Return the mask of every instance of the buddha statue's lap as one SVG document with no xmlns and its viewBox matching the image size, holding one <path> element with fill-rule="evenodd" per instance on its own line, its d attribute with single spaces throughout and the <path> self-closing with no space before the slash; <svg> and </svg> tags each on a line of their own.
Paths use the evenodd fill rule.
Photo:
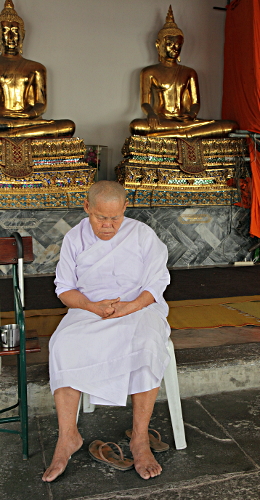
<svg viewBox="0 0 260 500">
<path fill-rule="evenodd" d="M 41 137 L 46 136 L 55 137 L 62 136 L 71 137 L 75 129 L 75 124 L 70 120 L 47 120 L 42 118 L 42 114 L 45 112 L 47 103 L 46 92 L 46 69 L 42 64 L 23 58 L 21 54 L 23 39 L 25 34 L 23 21 L 16 13 L 12 0 L 6 0 L 4 8 L 0 15 L 0 39 L 1 45 L 0 68 L 0 92 L 1 96 L 0 111 L 0 137 Z"/>
<path fill-rule="evenodd" d="M 180 54 L 184 39 L 183 34 L 174 21 L 172 10 L 170 6 L 164 27 L 159 31 L 156 45 L 159 56 L 159 63 L 143 69 L 140 76 L 141 98 L 141 106 L 147 118 L 133 120 L 130 125 L 130 131 L 132 135 L 172 137 L 183 138 L 225 136 L 239 127 L 234 121 L 204 120 L 196 118 L 200 108 L 200 97 L 197 73 L 191 68 L 178 64 L 180 60 Z"/>
</svg>

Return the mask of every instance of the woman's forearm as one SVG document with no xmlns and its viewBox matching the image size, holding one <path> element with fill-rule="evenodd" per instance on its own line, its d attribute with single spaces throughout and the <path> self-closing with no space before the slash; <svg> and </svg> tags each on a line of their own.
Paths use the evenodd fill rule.
<svg viewBox="0 0 260 500">
<path fill-rule="evenodd" d="M 109 316 L 113 313 L 115 309 L 112 305 L 113 302 L 116 303 L 121 299 L 117 298 L 107 299 L 95 302 L 89 300 L 86 296 L 76 289 L 73 289 L 68 291 L 64 292 L 59 295 L 60 300 L 69 308 L 77 308 L 81 309 L 86 310 L 95 314 L 96 314 L 102 318 L 105 318 Z"/>
<path fill-rule="evenodd" d="M 155 300 L 153 296 L 150 292 L 145 290 L 132 302 L 136 304 L 138 310 L 142 309 L 155 302 Z"/>
<path fill-rule="evenodd" d="M 93 303 L 83 294 L 78 290 L 74 289 L 64 292 L 59 295 L 59 298 L 63 304 L 70 308 L 78 308 L 86 310 L 92 311 L 94 303 Z"/>
</svg>

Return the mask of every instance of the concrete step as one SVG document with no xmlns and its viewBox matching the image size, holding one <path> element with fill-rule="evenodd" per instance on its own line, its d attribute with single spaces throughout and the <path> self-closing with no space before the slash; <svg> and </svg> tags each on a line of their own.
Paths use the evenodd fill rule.
<svg viewBox="0 0 260 500">
<path fill-rule="evenodd" d="M 260 342 L 252 343 L 188 349 L 176 349 L 176 356 L 181 398 L 247 389 L 260 388 Z M 28 406 L 30 415 L 45 415 L 55 412 L 54 402 L 49 386 L 48 363 L 39 363 L 39 364 L 29 365 L 27 370 L 28 386 Z M 16 380 L 16 366 L 3 366 L 0 378 L 0 409 L 15 403 L 17 391 Z M 163 382 L 158 397 L 160 401 L 167 399 Z"/>
<path fill-rule="evenodd" d="M 181 398 L 233 391 L 244 389 L 260 388 L 260 342 L 248 343 L 189 349 L 179 349 L 175 351 L 178 369 L 178 374 Z"/>
</svg>

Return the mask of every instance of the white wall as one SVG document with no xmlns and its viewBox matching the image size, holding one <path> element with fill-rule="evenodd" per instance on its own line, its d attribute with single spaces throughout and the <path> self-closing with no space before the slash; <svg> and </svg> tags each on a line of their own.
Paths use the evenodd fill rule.
<svg viewBox="0 0 260 500">
<path fill-rule="evenodd" d="M 157 52 L 154 45 L 158 32 L 164 24 L 170 0 L 14 0 L 15 8 L 24 21 L 26 32 L 23 57 L 41 62 L 47 67 L 48 81 L 48 108 L 45 118 L 71 118 L 76 124 L 76 136 L 83 138 L 86 144 L 100 144 L 107 145 L 109 149 L 109 177 L 113 178 L 113 169 L 122 159 L 121 150 L 124 140 L 129 134 L 128 125 L 133 118 L 142 117 L 139 100 L 139 71 L 145 66 L 157 62 Z M 192 67 L 197 71 L 199 78 L 202 104 L 199 116 L 203 118 L 220 118 L 221 104 L 225 11 L 213 10 L 213 6 L 225 7 L 227 0 L 172 0 L 172 4 L 175 20 L 184 33 L 185 41 L 181 55 L 182 64 Z M 0 4 L 1 10 L 5 2 L 1 0 Z"/>
</svg>

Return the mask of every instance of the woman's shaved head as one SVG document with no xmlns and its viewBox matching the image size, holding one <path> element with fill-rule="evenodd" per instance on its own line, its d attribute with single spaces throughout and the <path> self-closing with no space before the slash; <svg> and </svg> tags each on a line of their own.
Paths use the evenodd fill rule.
<svg viewBox="0 0 260 500">
<path fill-rule="evenodd" d="M 87 199 L 90 206 L 96 205 L 97 201 L 106 203 L 112 201 L 116 201 L 114 200 L 121 201 L 122 199 L 122 205 L 124 205 L 126 201 L 126 193 L 124 188 L 122 185 L 115 181 L 102 180 L 93 184 L 90 188 L 88 192 Z"/>
</svg>

